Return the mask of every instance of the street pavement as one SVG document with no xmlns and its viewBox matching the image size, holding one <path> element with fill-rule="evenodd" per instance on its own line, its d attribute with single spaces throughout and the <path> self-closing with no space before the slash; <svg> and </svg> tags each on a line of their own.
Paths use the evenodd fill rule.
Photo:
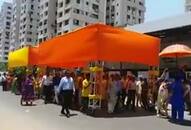
<svg viewBox="0 0 191 130">
<path fill-rule="evenodd" d="M 152 114 L 142 112 L 132 113 L 127 113 L 120 115 L 113 115 L 113 117 L 104 117 L 100 116 L 95 118 L 88 116 L 76 111 L 72 111 L 71 113 L 73 116 L 69 118 L 60 115 L 60 111 L 61 107 L 53 104 L 49 104 L 45 105 L 41 99 L 35 102 L 36 106 L 20 106 L 20 96 L 16 96 L 8 92 L 4 92 L 0 91 L 0 130 L 191 130 L 191 122 L 187 122 L 183 125 L 171 123 L 166 119 L 158 118 Z M 186 112 L 185 114 L 187 120 L 191 120 L 191 118 Z"/>
</svg>

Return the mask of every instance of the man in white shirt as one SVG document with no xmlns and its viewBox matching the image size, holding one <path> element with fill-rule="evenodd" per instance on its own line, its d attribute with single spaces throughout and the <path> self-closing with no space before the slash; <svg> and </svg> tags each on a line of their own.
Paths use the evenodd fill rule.
<svg viewBox="0 0 191 130">
<path fill-rule="evenodd" d="M 70 117 L 70 113 L 69 109 L 72 103 L 72 98 L 73 94 L 75 91 L 75 87 L 73 78 L 71 77 L 69 72 L 67 70 L 65 73 L 66 77 L 65 75 L 61 80 L 59 85 L 58 90 L 62 97 L 62 107 L 61 114 L 67 115 L 65 116 L 69 118 Z M 65 112 L 66 110 L 66 114 Z"/>
<path fill-rule="evenodd" d="M 45 98 L 44 103 L 46 104 L 50 102 L 51 102 L 53 93 L 53 77 L 49 74 L 51 73 L 47 72 L 46 75 L 44 75 L 42 79 L 42 84 L 41 82 L 43 89 Z"/>
</svg>

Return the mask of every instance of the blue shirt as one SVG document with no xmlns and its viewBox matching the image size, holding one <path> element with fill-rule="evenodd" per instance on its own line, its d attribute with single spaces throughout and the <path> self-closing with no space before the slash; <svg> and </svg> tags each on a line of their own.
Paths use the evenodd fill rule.
<svg viewBox="0 0 191 130">
<path fill-rule="evenodd" d="M 72 77 L 66 78 L 68 77 L 63 77 L 60 82 L 58 89 L 59 93 L 61 91 L 70 90 L 74 90 L 75 92 L 75 87 L 74 82 Z"/>
</svg>

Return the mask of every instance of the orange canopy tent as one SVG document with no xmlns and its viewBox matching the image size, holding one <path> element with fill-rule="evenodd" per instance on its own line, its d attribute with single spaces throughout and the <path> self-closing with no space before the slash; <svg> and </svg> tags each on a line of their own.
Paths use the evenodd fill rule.
<svg viewBox="0 0 191 130">
<path fill-rule="evenodd" d="M 36 47 L 26 47 L 13 51 L 9 52 L 8 61 L 8 67 L 11 68 L 24 66 L 27 67 L 25 66 L 30 66 L 38 64 L 38 48 Z"/>
<path fill-rule="evenodd" d="M 154 37 L 139 33 L 104 25 L 100 24 L 93 24 L 70 33 L 60 36 L 54 38 L 44 42 L 39 45 L 39 57 L 40 61 L 39 64 L 48 65 L 54 65 L 54 67 L 58 67 L 64 64 L 73 63 L 77 63 L 81 64 L 86 63 L 93 61 L 103 61 L 120 62 L 118 61 L 124 62 L 139 63 L 152 66 L 157 66 L 159 63 L 159 57 L 160 39 Z"/>
</svg>

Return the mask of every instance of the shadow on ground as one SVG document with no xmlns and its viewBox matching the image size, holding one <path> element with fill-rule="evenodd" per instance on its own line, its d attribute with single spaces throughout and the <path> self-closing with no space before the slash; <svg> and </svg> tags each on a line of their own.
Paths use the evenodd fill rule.
<svg viewBox="0 0 191 130">
<path fill-rule="evenodd" d="M 186 126 L 191 126 L 191 121 L 187 120 L 185 120 L 182 122 L 174 121 L 170 119 L 169 122 L 177 125 Z"/>
<path fill-rule="evenodd" d="M 156 113 L 152 111 L 146 111 L 142 109 L 138 109 L 140 110 L 136 110 L 135 112 L 131 111 L 124 111 L 126 110 L 118 112 L 117 112 L 113 114 L 108 114 L 107 111 L 99 111 L 101 110 L 94 111 L 96 112 L 92 115 L 96 118 L 121 118 L 132 117 L 136 117 L 151 116 L 156 115 Z"/>
</svg>

